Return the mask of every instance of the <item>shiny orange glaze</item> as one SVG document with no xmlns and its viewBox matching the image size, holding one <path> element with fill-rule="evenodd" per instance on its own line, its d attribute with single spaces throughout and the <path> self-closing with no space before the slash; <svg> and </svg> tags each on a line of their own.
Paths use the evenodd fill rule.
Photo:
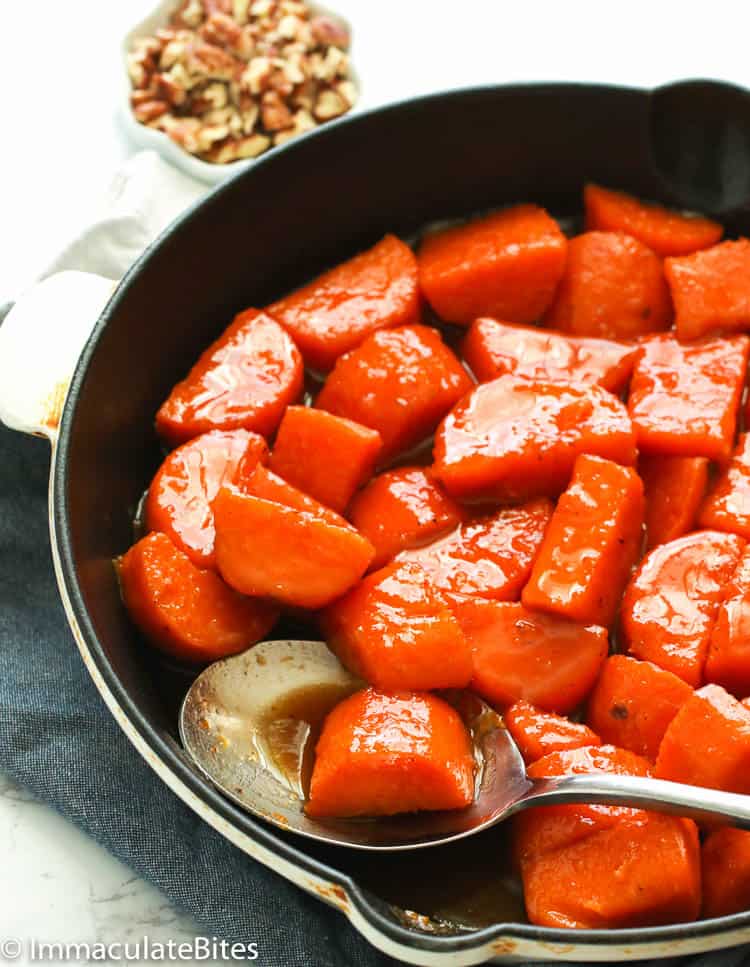
<svg viewBox="0 0 750 967">
<path fill-rule="evenodd" d="M 238 594 L 224 583 L 214 572 L 200 569 L 165 534 L 154 532 L 136 543 L 119 562 L 118 571 L 124 602 L 133 621 L 156 647 L 177 659 L 197 663 L 209 662 L 244 650 L 266 636 L 277 620 L 278 611 L 270 605 Z"/>
<path fill-rule="evenodd" d="M 517 599 L 528 577 L 552 513 L 552 505 L 548 500 L 541 498 L 516 507 L 502 509 L 492 514 L 463 523 L 454 532 L 422 548 L 401 552 L 399 560 L 417 561 L 426 572 L 432 585 L 445 596 L 453 608 L 460 609 L 462 601 L 472 597 L 512 600 Z"/>
<path fill-rule="evenodd" d="M 600 737 L 583 723 L 575 722 L 553 713 L 544 712 L 527 702 L 519 701 L 514 704 L 505 712 L 503 717 L 507 728 L 519 748 L 526 763 L 531 763 L 551 753 L 575 749 L 582 747 L 602 744 Z"/>
<path fill-rule="evenodd" d="M 233 431 L 211 431 L 194 438 L 171 452 L 164 461 L 151 483 L 144 507 L 144 522 L 148 531 L 162 531 L 200 567 L 215 568 L 214 542 L 215 528 L 211 504 L 224 481 L 238 483 L 251 475 L 258 463 L 268 459 L 268 448 L 263 436 L 241 429 Z"/>
<path fill-rule="evenodd" d="M 629 194 L 604 188 L 594 184 L 587 184 L 584 190 L 586 229 L 593 230 L 624 232 L 639 240 L 661 257 L 686 255 L 713 245 L 719 241 L 723 234 L 723 227 L 715 221 L 693 215 L 689 215 L 654 204 L 644 202 Z"/>
<path fill-rule="evenodd" d="M 452 496 L 470 500 L 493 499 L 511 501 L 542 494 L 555 496 L 567 487 L 577 455 L 584 452 L 595 454 L 626 465 L 634 465 L 636 456 L 634 433 L 624 405 L 610 393 L 600 387 L 530 380 L 507 375 L 479 386 L 453 409 L 440 426 L 436 435 L 434 454 L 434 471 Z"/>
<path fill-rule="evenodd" d="M 287 405 L 299 397 L 303 383 L 302 357 L 288 334 L 270 317 L 252 308 L 238 315 L 224 333 L 203 353 L 186 378 L 177 384 L 156 415 L 156 431 L 170 445 L 180 444 L 203 432 L 214 429 L 228 430 L 242 428 L 268 436 L 275 431 Z"/>
<path fill-rule="evenodd" d="M 634 575 L 624 594 L 621 611 L 621 624 L 624 644 L 634 657 L 652 661 L 660 667 L 672 672 L 696 689 L 701 684 L 710 635 L 724 594 L 724 587 L 734 572 L 746 542 L 739 537 L 714 531 L 699 531 L 655 548 L 646 557 Z"/>
<path fill-rule="evenodd" d="M 228 584 L 244 594 L 270 598 L 286 605 L 316 609 L 324 606 L 343 594 L 366 572 L 374 552 L 369 542 L 346 524 L 339 525 L 324 516 L 251 495 L 226 486 L 219 491 L 213 505 L 216 530 L 216 561 L 219 572 Z"/>
<path fill-rule="evenodd" d="M 436 330 L 422 325 L 379 331 L 370 336 L 356 349 L 339 359 L 316 400 L 316 407 L 353 420 L 378 431 L 383 441 L 382 462 L 391 459 L 427 438 L 450 409 L 473 385 L 470 377 Z"/>
<path fill-rule="evenodd" d="M 750 342 L 747 336 L 708 340 L 688 345 L 680 343 L 670 334 L 651 336 L 642 342 L 643 352 L 636 364 L 632 378 L 628 406 L 639 448 L 642 452 L 678 456 L 701 456 L 721 461 L 729 458 L 733 446 L 738 410 L 746 375 Z"/>
<path fill-rule="evenodd" d="M 375 546 L 376 554 L 371 567 L 381 567 L 402 550 L 421 546 L 454 529 L 464 518 L 464 511 L 445 492 L 429 471 L 416 467 L 408 467 L 386 472 L 373 479 L 352 501 L 349 511 L 350 522 Z"/>
<path fill-rule="evenodd" d="M 681 536 L 693 529 L 700 504 L 703 500 L 708 482 L 709 462 L 706 457 L 680 457 L 657 455 L 643 455 L 639 460 L 638 469 L 644 484 L 646 500 L 646 518 L 647 550 Z M 715 526 L 711 524 L 700 524 L 709 527 Z"/>
<path fill-rule="evenodd" d="M 750 696 L 750 551 L 746 548 L 733 575 L 725 587 L 722 602 L 711 634 L 705 668 L 705 681 L 719 683 L 738 698 Z"/>
<path fill-rule="evenodd" d="M 750 329 L 750 241 L 744 238 L 736 241 L 726 241 L 700 252 L 680 258 L 665 259 L 665 274 L 670 287 L 675 309 L 675 322 L 678 337 L 683 340 L 691 340 L 710 334 Z"/>
<path fill-rule="evenodd" d="M 554 613 L 585 624 L 597 624 L 609 627 L 615 619 L 624 587 L 639 556 L 643 538 L 644 499 L 642 483 L 635 471 L 599 457 L 582 454 L 577 458 L 569 488 L 560 496 L 521 599 L 526 607 Z"/>
<path fill-rule="evenodd" d="M 378 432 L 362 425 L 317 409 L 300 406 L 289 406 L 281 422 L 269 464 L 272 470 L 325 505 L 339 512 L 345 510 L 356 490 L 371 478 L 382 447 L 382 442 Z"/>
<path fill-rule="evenodd" d="M 469 805 L 473 798 L 474 762 L 468 734 L 459 716 L 450 705 L 434 695 L 405 691 L 386 693 L 369 688 L 353 695 L 336 706 L 326 719 L 317 747 L 309 799 L 305 808 L 310 816 L 375 816 L 422 810 L 458 809 Z"/>
<path fill-rule="evenodd" d="M 302 511 L 319 518 L 334 526 L 348 528 L 349 524 L 342 516 L 287 482 L 263 465 L 258 465 L 255 470 L 243 483 L 241 489 L 246 494 Z"/>
<path fill-rule="evenodd" d="M 266 311 L 290 332 L 303 355 L 307 365 L 319 371 L 328 371 L 339 356 L 357 346 L 374 330 L 419 322 L 420 304 L 415 256 L 409 247 L 394 235 L 387 235 L 372 248 L 335 267 L 300 289 L 268 306 Z"/>
<path fill-rule="evenodd" d="M 513 325 L 487 318 L 474 320 L 462 344 L 462 355 L 479 382 L 485 382 L 507 373 L 514 373 L 519 376 L 553 382 L 568 381 L 598 384 L 616 394 L 621 393 L 627 384 L 638 352 L 638 347 L 601 339 L 578 338 L 543 329 Z"/>
<path fill-rule="evenodd" d="M 320 618 L 328 644 L 344 665 L 357 675 L 380 689 L 431 689 L 467 686 L 471 677 L 472 667 L 470 650 L 458 623 L 419 565 L 407 562 L 392 564 L 366 577 L 342 598 L 329 606 Z"/>
<path fill-rule="evenodd" d="M 531 612 L 519 603 L 476 599 L 465 601 L 457 615 L 473 653 L 473 674 L 471 688 L 500 710 L 524 699 L 543 710 L 564 714 L 573 710 L 586 696 L 595 682 L 608 650 L 607 629 L 592 625 L 585 627 L 555 616 Z"/>
<path fill-rule="evenodd" d="M 651 761 L 655 761 L 664 733 L 681 706 L 692 694 L 691 687 L 675 675 L 648 661 L 641 661 L 625 655 L 614 655 L 608 658 L 589 698 L 587 722 L 601 737 L 603 741 L 643 756 Z"/>
<path fill-rule="evenodd" d="M 725 916 L 744 911 L 750 908 L 750 832 L 729 828 L 712 831 L 703 843 L 702 852 L 702 877 L 703 903 L 701 913 L 704 918 Z"/>
<path fill-rule="evenodd" d="M 738 534 L 746 539 L 750 539 L 750 433 L 740 434 L 737 445 L 730 461 L 719 472 L 699 510 L 698 522 L 701 527 L 713 528 Z"/>
<path fill-rule="evenodd" d="M 568 243 L 568 255 L 564 274 L 553 303 L 542 321 L 545 326 L 575 335 L 611 339 L 632 339 L 644 334 L 667 329 L 672 322 L 672 306 L 660 258 L 643 243 L 624 233 L 591 231 L 575 237 Z"/>
<path fill-rule="evenodd" d="M 659 778 L 750 795 L 750 711 L 717 684 L 709 684 L 697 691 L 682 706 L 668 727 L 661 744 L 654 774 Z"/>
</svg>

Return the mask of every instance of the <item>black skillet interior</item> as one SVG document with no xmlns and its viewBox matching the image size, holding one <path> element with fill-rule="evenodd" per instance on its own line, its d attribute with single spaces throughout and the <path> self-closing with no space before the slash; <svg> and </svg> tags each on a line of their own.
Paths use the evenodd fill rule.
<svg viewBox="0 0 750 967">
<path fill-rule="evenodd" d="M 405 932 L 382 899 L 425 913 L 450 916 L 459 895 L 475 910 L 467 922 L 519 923 L 520 902 L 497 881 L 495 893 L 477 892 L 480 855 L 498 869 L 498 836 L 427 857 L 373 858 L 342 849 L 325 848 L 270 829 L 225 801 L 189 767 L 176 742 L 175 705 L 190 679 L 163 671 L 137 640 L 120 603 L 110 560 L 129 546 L 134 509 L 160 458 L 152 418 L 167 391 L 237 310 L 263 304 L 391 231 L 408 238 L 426 222 L 519 201 L 536 201 L 562 217 L 580 212 L 582 184 L 588 179 L 668 202 L 675 200 L 653 169 L 648 136 L 649 94 L 636 90 L 578 85 L 541 85 L 489 88 L 430 97 L 336 123 L 272 155 L 216 191 L 161 237 L 129 274 L 101 321 L 78 369 L 66 407 L 58 451 L 54 513 L 66 584 L 83 634 L 106 681 L 143 737 L 197 794 L 240 829 L 310 870 L 326 864 L 325 876 L 348 885 L 348 876 L 373 891 L 350 888 L 367 916 L 394 937 L 417 945 L 467 943 L 468 937 L 423 938 Z M 528 936 L 565 940 L 564 933 L 528 927 L 515 928 Z M 433 877 L 428 871 L 435 863 L 452 876 Z M 654 930 L 628 932 L 639 939 Z"/>
</svg>

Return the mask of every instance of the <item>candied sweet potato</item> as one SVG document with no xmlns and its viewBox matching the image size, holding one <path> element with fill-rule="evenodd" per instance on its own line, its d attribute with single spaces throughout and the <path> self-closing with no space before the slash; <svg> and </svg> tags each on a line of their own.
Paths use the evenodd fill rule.
<svg viewBox="0 0 750 967">
<path fill-rule="evenodd" d="M 349 697 L 335 707 L 326 718 L 318 743 L 306 812 L 314 817 L 382 816 L 426 810 L 460 809 L 472 803 L 474 788 L 474 761 L 468 733 L 457 712 L 443 700 L 433 695 L 406 691 L 387 693 L 368 688 Z"/>
<path fill-rule="evenodd" d="M 434 471 L 449 492 L 459 499 L 513 501 L 539 495 L 556 496 L 567 487 L 577 455 L 585 452 L 633 466 L 636 457 L 634 432 L 624 405 L 610 393 L 598 386 L 545 382 L 506 375 L 478 386 L 454 408 L 441 424 L 436 434 L 434 454 Z"/>
<path fill-rule="evenodd" d="M 638 470 L 644 484 L 646 503 L 645 521 L 648 550 L 681 536 L 693 529 L 700 506 L 705 494 L 708 482 L 709 460 L 704 457 L 689 457 L 654 455 L 643 455 L 639 461 Z"/>
<path fill-rule="evenodd" d="M 738 698 L 750 697 L 750 551 L 746 548 L 733 574 L 724 589 L 722 602 L 711 633 L 705 667 L 705 680 L 720 684 Z"/>
<path fill-rule="evenodd" d="M 750 832 L 729 828 L 711 831 L 702 845 L 702 890 L 703 894 L 702 917 L 707 918 L 726 916 L 747 910 L 750 906 Z"/>
<path fill-rule="evenodd" d="M 293 486 L 263 465 L 258 465 L 253 473 L 242 482 L 241 489 L 243 493 L 305 512 L 320 518 L 334 526 L 345 528 L 350 526 L 344 517 Z"/>
<path fill-rule="evenodd" d="M 157 433 L 170 445 L 177 445 L 209 430 L 247 429 L 267 437 L 275 431 L 288 404 L 294 402 L 302 391 L 303 379 L 302 358 L 292 339 L 277 322 L 258 310 L 248 309 L 238 315 L 221 336 L 204 352 L 185 378 L 175 386 L 155 417 Z"/>
<path fill-rule="evenodd" d="M 581 623 L 610 626 L 615 619 L 623 590 L 639 555 L 643 539 L 644 498 L 642 482 L 634 470 L 595 456 L 581 454 L 576 461 L 569 487 L 561 496 L 547 528 L 528 583 L 522 592 L 522 601 L 527 608 L 551 612 Z"/>
<path fill-rule="evenodd" d="M 504 722 L 527 764 L 531 763 L 553 752 L 566 751 L 583 747 L 601 745 L 601 738 L 586 725 L 552 713 L 542 711 L 526 701 L 521 700 L 513 704 L 504 714 Z"/>
<path fill-rule="evenodd" d="M 370 249 L 333 268 L 298 290 L 269 305 L 266 311 L 290 332 L 309 366 L 320 371 L 328 371 L 339 356 L 360 344 L 364 338 L 377 329 L 417 323 L 421 315 L 416 258 L 410 248 L 394 235 L 387 235 Z"/>
<path fill-rule="evenodd" d="M 699 526 L 735 533 L 746 539 L 750 539 L 750 433 L 742 433 L 739 438 L 737 445 L 729 462 L 721 468 L 700 508 L 698 515 Z"/>
<path fill-rule="evenodd" d="M 418 252 L 419 282 L 425 296 L 436 313 L 446 321 L 468 326 L 478 316 L 487 315 L 522 324 L 535 323 L 551 302 L 565 265 L 567 242 L 557 223 L 542 209 L 533 205 L 519 205 L 425 236 Z"/>
<path fill-rule="evenodd" d="M 426 439 L 449 410 L 473 385 L 470 377 L 436 330 L 420 325 L 384 330 L 372 334 L 355 349 L 340 358 L 325 383 L 315 403 L 316 407 L 357 422 L 378 431 L 383 441 L 382 461 L 386 462 Z"/>
<path fill-rule="evenodd" d="M 134 545 L 118 562 L 118 573 L 124 602 L 133 621 L 155 647 L 177 659 L 193 663 L 209 662 L 244 650 L 266 636 L 276 622 L 278 611 L 268 603 L 245 597 L 228 587 L 215 572 L 198 568 L 183 551 L 177 548 L 166 534 L 153 532 Z"/>
</svg>

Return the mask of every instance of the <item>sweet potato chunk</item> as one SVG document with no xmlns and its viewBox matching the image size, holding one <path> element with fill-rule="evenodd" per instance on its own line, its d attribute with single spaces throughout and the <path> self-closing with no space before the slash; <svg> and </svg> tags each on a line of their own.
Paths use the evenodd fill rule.
<svg viewBox="0 0 750 967">
<path fill-rule="evenodd" d="M 750 539 L 750 433 L 742 433 L 739 438 L 736 448 L 728 464 L 721 468 L 698 513 L 698 522 L 700 526 L 735 533 L 746 539 Z"/>
<path fill-rule="evenodd" d="M 750 832 L 730 828 L 716 829 L 708 835 L 702 847 L 702 882 L 703 894 L 702 917 L 707 918 L 726 916 L 746 910 L 750 907 Z"/>
<path fill-rule="evenodd" d="M 544 711 L 565 714 L 573 710 L 586 696 L 596 680 L 608 649 L 607 629 L 593 625 L 583 626 L 555 616 L 532 613 L 520 603 L 477 599 L 465 601 L 457 615 L 473 654 L 473 673 L 471 688 L 500 710 L 524 699 Z"/>
<path fill-rule="evenodd" d="M 715 531 L 699 531 L 653 549 L 645 558 L 631 580 L 624 594 L 621 612 L 622 638 L 629 652 L 637 658 L 648 660 L 678 676 L 695 689 L 701 684 L 710 635 L 724 594 L 724 587 L 734 572 L 746 543 L 741 538 Z"/>
<path fill-rule="evenodd" d="M 243 493 L 308 513 L 325 521 L 334 526 L 345 528 L 350 526 L 342 516 L 290 484 L 264 466 L 259 464 L 251 475 L 243 481 L 240 488 Z"/>
<path fill-rule="evenodd" d="M 715 244 L 722 238 L 723 228 L 719 223 L 699 216 L 684 214 L 656 204 L 645 202 L 629 194 L 604 188 L 594 184 L 587 184 L 584 190 L 586 229 L 591 230 L 623 232 L 639 240 L 661 257 L 687 255 Z"/>
<path fill-rule="evenodd" d="M 734 573 L 724 589 L 722 602 L 710 638 L 705 668 L 705 681 L 719 683 L 738 698 L 750 696 L 750 551 L 746 548 Z"/>
<path fill-rule="evenodd" d="M 639 459 L 639 473 L 644 484 L 646 503 L 645 519 L 648 550 L 682 536 L 693 529 L 698 511 L 705 494 L 708 481 L 709 460 L 704 457 L 688 457 L 653 455 Z"/>
<path fill-rule="evenodd" d="M 155 531 L 139 541 L 118 562 L 118 573 L 124 602 L 132 620 L 155 647 L 177 659 L 193 663 L 209 662 L 244 650 L 266 636 L 276 622 L 278 611 L 269 604 L 240 595 L 228 587 L 214 571 L 200 569 L 164 534 Z"/>
<path fill-rule="evenodd" d="M 379 432 L 383 441 L 382 461 L 386 462 L 427 438 L 450 409 L 472 386 L 469 376 L 436 330 L 425 326 L 409 326 L 377 332 L 370 336 L 356 349 L 340 358 L 316 400 L 315 407 L 358 422 Z"/>
<path fill-rule="evenodd" d="M 326 719 L 317 746 L 309 798 L 305 808 L 308 815 L 318 817 L 381 816 L 425 810 L 461 809 L 473 800 L 474 762 L 469 736 L 459 716 L 451 706 L 436 696 L 407 691 L 387 693 L 368 688 L 351 696 L 336 706 Z"/>
<path fill-rule="evenodd" d="M 658 778 L 744 794 L 750 793 L 750 711 L 718 685 L 709 684 L 697 691 L 682 706 L 668 727 L 662 740 L 656 763 L 655 774 Z"/>
<path fill-rule="evenodd" d="M 665 260 L 665 274 L 670 287 L 675 309 L 675 321 L 678 338 L 689 341 L 711 334 L 750 330 L 750 241 L 743 238 L 736 241 L 726 241 L 694 254 Z"/>
<path fill-rule="evenodd" d="M 451 495 L 463 499 L 512 501 L 540 495 L 556 496 L 567 487 L 577 455 L 585 451 L 629 466 L 635 463 L 635 439 L 630 420 L 622 403 L 610 393 L 597 386 L 545 382 L 506 375 L 478 386 L 452 410 L 437 430 L 434 453 L 434 471 Z"/>
<path fill-rule="evenodd" d="M 577 338 L 539 328 L 512 325 L 489 318 L 478 318 L 471 326 L 462 344 L 462 355 L 479 382 L 485 382 L 507 373 L 514 373 L 519 376 L 553 382 L 568 381 L 597 384 L 616 394 L 621 393 L 627 385 L 639 348 L 603 339 Z"/>
<path fill-rule="evenodd" d="M 374 552 L 371 544 L 344 521 L 340 524 L 308 510 L 301 510 L 225 486 L 219 492 L 213 504 L 216 532 L 216 559 L 219 572 L 229 585 L 245 594 L 271 598 L 283 604 L 313 609 L 323 607 L 346 592 L 367 570 Z"/>
<path fill-rule="evenodd" d="M 616 615 L 622 592 L 639 555 L 643 537 L 644 500 L 642 483 L 635 471 L 599 457 L 582 454 L 576 460 L 570 485 L 560 498 L 547 529 L 529 581 L 522 593 L 522 601 L 527 608 L 551 612 L 581 623 L 611 626 Z"/>
<path fill-rule="evenodd" d="M 379 433 L 353 421 L 334 416 L 324 411 L 301 406 L 290 406 L 282 419 L 269 464 L 272 470 L 325 505 L 339 512 L 344 511 L 356 490 L 370 479 L 382 447 Z"/>
<path fill-rule="evenodd" d="M 288 334 L 270 317 L 252 308 L 238 314 L 224 333 L 202 354 L 185 379 L 177 384 L 156 415 L 156 431 L 171 446 L 177 445 L 211 429 L 228 430 L 243 428 L 267 436 L 275 431 L 288 404 L 294 402 L 302 391 L 303 379 L 302 357 Z"/>
<path fill-rule="evenodd" d="M 211 504 L 223 482 L 239 483 L 251 475 L 258 463 L 268 458 L 268 445 L 260 435 L 242 429 L 228 432 L 212 431 L 194 438 L 171 452 L 166 458 L 151 483 L 144 506 L 144 522 L 148 531 L 162 531 L 200 567 L 213 569 L 216 565 L 214 551 L 215 529 Z"/>
<path fill-rule="evenodd" d="M 331 649 L 349 670 L 379 688 L 388 690 L 405 689 L 429 690 L 439 688 L 462 687 L 468 684 L 472 673 L 472 661 L 469 647 L 458 623 L 441 598 L 431 586 L 424 571 L 415 563 L 395 563 L 369 575 L 344 596 L 328 607 L 320 618 L 325 636 Z"/>
<path fill-rule="evenodd" d="M 631 236 L 618 232 L 589 231 L 574 238 L 569 243 L 565 271 L 553 302 L 543 320 L 544 326 L 579 336 L 613 339 L 632 339 L 644 334 L 667 329 L 672 321 L 672 306 L 660 258 L 644 244 Z"/>
<path fill-rule="evenodd" d="M 290 332 L 309 366 L 320 371 L 328 371 L 339 356 L 359 345 L 366 336 L 378 329 L 419 322 L 420 308 L 416 258 L 409 247 L 393 235 L 387 235 L 370 249 L 335 267 L 300 289 L 268 306 L 266 311 Z"/>
<path fill-rule="evenodd" d="M 477 597 L 500 600 L 516 600 L 529 575 L 552 513 L 552 505 L 547 499 L 541 498 L 516 507 L 502 509 L 492 514 L 463 523 L 451 534 L 425 547 L 400 553 L 399 559 L 419 562 L 433 585 L 455 610 L 466 598 Z"/>
<path fill-rule="evenodd" d="M 564 717 L 548 712 L 544 712 L 527 702 L 519 701 L 512 705 L 503 716 L 507 728 L 517 745 L 526 763 L 532 763 L 550 753 L 564 751 L 601 744 L 601 738 L 583 723 L 574 722 Z"/>
<path fill-rule="evenodd" d="M 349 512 L 351 523 L 375 546 L 376 554 L 371 567 L 381 567 L 402 550 L 423 546 L 457 527 L 464 518 L 463 509 L 450 498 L 428 470 L 417 467 L 406 467 L 380 474 L 353 498 Z"/>
<path fill-rule="evenodd" d="M 422 290 L 433 309 L 445 321 L 467 325 L 479 316 L 488 315 L 522 324 L 534 323 L 550 304 L 564 268 L 567 242 L 557 223 L 542 209 L 533 205 L 520 205 L 426 236 L 418 252 L 419 280 Z"/>
<path fill-rule="evenodd" d="M 668 726 L 683 704 L 693 694 L 689 685 L 675 675 L 648 661 L 641 661 L 625 655 L 613 655 L 607 659 L 589 699 L 587 722 L 601 737 L 604 742 L 629 750 L 652 761 L 656 760 L 661 741 Z"/>
</svg>

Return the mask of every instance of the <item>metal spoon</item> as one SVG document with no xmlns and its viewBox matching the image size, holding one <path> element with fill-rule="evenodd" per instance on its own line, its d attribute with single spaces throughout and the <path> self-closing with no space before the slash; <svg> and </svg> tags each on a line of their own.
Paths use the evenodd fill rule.
<svg viewBox="0 0 750 967">
<path fill-rule="evenodd" d="M 322 641 L 267 641 L 242 654 L 210 665 L 196 680 L 184 699 L 179 724 L 183 745 L 198 767 L 224 794 L 255 815 L 279 827 L 323 842 L 370 850 L 406 850 L 446 843 L 478 833 L 531 806 L 570 803 L 600 803 L 642 807 L 703 820 L 710 819 L 750 830 L 750 797 L 654 779 L 596 773 L 529 781 L 521 755 L 499 715 L 468 691 L 449 696 L 462 716 L 473 738 L 478 767 L 474 803 L 463 810 L 418 813 L 382 819 L 325 821 L 309 819 L 303 812 L 305 755 L 311 752 L 305 715 L 321 720 L 328 709 L 363 685 L 342 667 Z M 281 734 L 283 757 L 273 741 Z"/>
</svg>

